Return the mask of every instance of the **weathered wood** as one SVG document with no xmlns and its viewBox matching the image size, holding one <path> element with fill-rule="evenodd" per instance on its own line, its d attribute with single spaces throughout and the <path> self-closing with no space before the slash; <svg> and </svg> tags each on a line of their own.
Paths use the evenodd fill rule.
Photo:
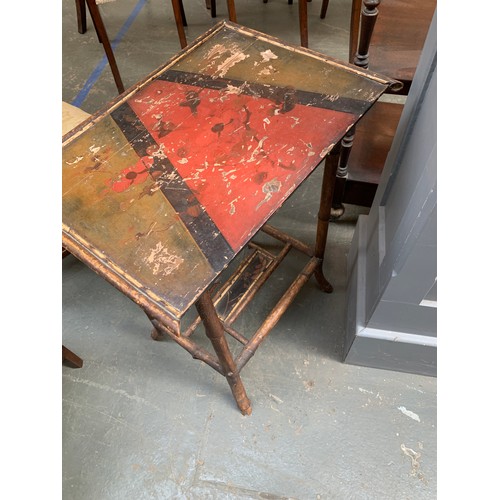
<svg viewBox="0 0 500 500">
<path fill-rule="evenodd" d="M 284 243 L 287 243 L 297 250 L 311 257 L 315 254 L 312 247 L 272 226 L 269 224 L 265 224 L 261 230 L 265 233 Z"/>
<path fill-rule="evenodd" d="M 236 359 L 236 365 L 239 372 L 246 364 L 255 353 L 259 345 L 260 345 L 277 323 L 301 289 L 312 275 L 320 264 L 320 260 L 313 256 L 279 300 L 262 324 L 249 341 L 243 348 Z"/>
<path fill-rule="evenodd" d="M 228 316 L 226 321 L 229 326 L 235 321 L 245 308 L 251 301 L 259 290 L 283 260 L 291 249 L 291 244 L 286 244 L 278 255 L 274 257 L 272 261 L 260 275 L 249 290 L 241 299 Z"/>
<path fill-rule="evenodd" d="M 242 414 L 247 415 L 251 414 L 251 404 L 248 398 L 235 363 L 226 340 L 223 327 L 218 317 L 210 297 L 206 291 L 201 295 L 196 304 L 196 307 L 205 327 L 206 335 L 210 340 L 218 357 L 220 363 L 223 369 L 223 373 L 227 379 L 235 400 Z"/>
<path fill-rule="evenodd" d="M 213 355 L 195 343 L 181 335 L 182 336 L 177 336 L 164 325 L 154 317 L 148 315 L 149 318 L 155 329 L 163 334 L 168 336 L 176 342 L 187 351 L 191 354 L 193 358 L 204 362 L 222 375 L 225 375 L 223 367 L 221 365 Z"/>
<path fill-rule="evenodd" d="M 222 322 L 223 327 L 226 332 L 239 342 L 244 345 L 246 345 L 247 344 L 249 340 L 236 330 L 224 322 Z"/>
<path fill-rule="evenodd" d="M 168 336 L 195 357 L 225 376 L 242 413 L 250 413 L 250 405 L 238 373 L 286 310 L 303 285 L 315 273 L 322 290 L 331 291 L 321 269 L 327 237 L 326 215 L 333 183 L 331 160 L 327 160 L 316 242 L 314 248 L 265 224 L 295 191 L 393 81 L 300 47 L 292 47 L 256 31 L 224 21 L 208 31 L 161 67 L 63 137 L 63 246 L 141 307 L 154 325 L 153 338 Z M 293 247 L 310 259 L 250 341 L 231 325 Z M 214 284 L 248 243 L 257 253 L 211 298 Z M 263 231 L 284 244 L 277 256 L 250 241 L 264 225 Z M 216 357 L 190 338 L 201 321 L 215 349 Z M 182 333 L 181 321 L 195 304 L 200 316 Z M 228 348 L 226 333 L 242 344 L 237 364 Z"/>
</svg>

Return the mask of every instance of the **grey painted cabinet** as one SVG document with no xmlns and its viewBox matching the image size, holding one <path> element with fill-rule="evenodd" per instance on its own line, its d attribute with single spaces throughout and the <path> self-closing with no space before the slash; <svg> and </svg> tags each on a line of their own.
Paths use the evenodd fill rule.
<svg viewBox="0 0 500 500">
<path fill-rule="evenodd" d="M 343 358 L 348 363 L 429 375 L 436 375 L 437 320 L 437 84 L 436 16 L 434 16 L 408 98 L 369 214 L 359 217 L 348 259 L 348 299 L 346 333 Z"/>
</svg>

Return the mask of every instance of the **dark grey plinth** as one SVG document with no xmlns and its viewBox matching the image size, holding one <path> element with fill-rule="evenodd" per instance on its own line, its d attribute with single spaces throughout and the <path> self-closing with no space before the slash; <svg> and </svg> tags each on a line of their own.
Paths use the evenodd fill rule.
<svg viewBox="0 0 500 500">
<path fill-rule="evenodd" d="M 343 358 L 347 363 L 428 375 L 436 375 L 437 321 L 437 193 L 436 152 L 437 147 L 436 118 L 437 93 L 436 84 L 436 19 L 431 24 L 422 55 L 374 201 L 368 216 L 360 216 L 348 257 L 348 298 L 346 331 Z"/>
</svg>

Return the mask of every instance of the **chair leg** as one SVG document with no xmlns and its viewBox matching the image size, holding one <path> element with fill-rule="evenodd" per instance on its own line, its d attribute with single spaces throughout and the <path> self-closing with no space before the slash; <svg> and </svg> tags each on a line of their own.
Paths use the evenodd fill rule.
<svg viewBox="0 0 500 500">
<path fill-rule="evenodd" d="M 232 22 L 237 23 L 236 14 L 236 12 L 234 0 L 227 0 L 227 5 L 229 20 Z"/>
<path fill-rule="evenodd" d="M 224 330 L 216 311 L 211 298 L 209 292 L 205 291 L 200 297 L 196 303 L 196 307 L 205 327 L 205 331 L 207 336 L 211 342 L 221 365 L 232 392 L 235 400 L 242 414 L 247 415 L 251 414 L 252 409 L 233 357 L 231 353 L 226 339 Z"/>
<path fill-rule="evenodd" d="M 81 35 L 82 34 L 86 33 L 87 29 L 86 17 L 86 13 L 85 0 L 75 0 L 76 7 L 77 21 L 78 31 Z"/>
<path fill-rule="evenodd" d="M 308 30 L 307 7 L 307 0 L 299 0 L 299 18 L 300 36 L 301 46 L 308 48 Z"/>
<path fill-rule="evenodd" d="M 102 40 L 100 32 L 96 28 L 96 32 L 99 43 L 103 43 Z M 93 10 L 92 12 L 89 8 L 89 11 L 94 27 L 96 26 L 96 22 L 93 17 Z"/>
<path fill-rule="evenodd" d="M 63 362 L 67 362 L 71 365 L 76 368 L 81 368 L 83 365 L 83 360 L 78 356 L 70 350 L 68 349 L 63 345 L 62 346 L 62 360 Z"/>
<path fill-rule="evenodd" d="M 206 8 L 211 11 L 211 17 L 214 18 L 216 17 L 216 0 L 205 0 Z"/>
<path fill-rule="evenodd" d="M 184 29 L 183 18 L 182 13 L 183 9 L 182 0 L 171 0 L 175 20 L 178 33 L 179 40 L 181 48 L 185 48 L 187 46 L 187 42 Z"/>
<path fill-rule="evenodd" d="M 96 31 L 103 45 L 117 88 L 120 93 L 124 92 L 124 88 L 111 45 L 101 16 L 95 0 L 86 0 Z"/>
<path fill-rule="evenodd" d="M 329 4 L 329 0 L 322 0 L 322 2 L 320 14 L 320 18 L 323 19 L 326 17 L 327 9 Z"/>
<path fill-rule="evenodd" d="M 183 4 L 183 2 L 184 1 L 180 0 L 180 7 L 181 11 L 182 23 L 184 27 L 187 27 L 187 21 Z"/>
</svg>

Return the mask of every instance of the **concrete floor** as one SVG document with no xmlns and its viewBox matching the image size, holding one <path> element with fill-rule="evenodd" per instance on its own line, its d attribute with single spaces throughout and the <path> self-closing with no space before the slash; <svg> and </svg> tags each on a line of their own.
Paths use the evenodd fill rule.
<svg viewBox="0 0 500 500">
<path fill-rule="evenodd" d="M 241 374 L 253 407 L 252 415 L 244 418 L 236 408 L 225 379 L 169 340 L 154 342 L 149 336 L 151 325 L 142 310 L 70 255 L 63 263 L 62 342 L 84 359 L 83 369 L 62 368 L 62 496 L 64 500 L 183 499 L 425 499 L 436 498 L 436 382 L 433 378 L 342 364 L 340 358 L 345 322 L 346 258 L 358 215 L 368 210 L 348 205 L 345 217 L 331 225 L 324 269 L 336 288 L 332 295 L 323 294 L 311 279 Z M 100 7 L 111 38 L 122 37 L 114 52 L 126 87 L 143 78 L 180 49 L 169 1 L 147 1 L 123 36 L 119 33 L 139 0 L 120 0 Z M 118 94 L 107 64 L 99 71 L 103 53 L 90 20 L 87 34 L 77 33 L 74 0 L 63 0 L 62 98 L 92 113 Z M 237 0 L 238 22 L 298 45 L 298 5 L 280 1 Z M 320 1 L 309 3 L 310 48 L 344 60 L 347 56 L 349 1 L 331 2 L 326 20 L 319 20 Z M 271 223 L 308 242 L 314 238 L 321 169 L 316 171 L 274 217 Z M 269 306 L 275 300 L 287 278 L 304 263 L 300 257 L 292 256 L 284 263 L 277 280 L 269 282 L 237 325 L 242 331 L 253 332 Z M 225 3 L 218 1 L 219 18 L 212 20 L 202 1 L 185 2 L 189 42 L 226 15 Z M 205 343 L 201 330 L 196 339 Z"/>
</svg>

